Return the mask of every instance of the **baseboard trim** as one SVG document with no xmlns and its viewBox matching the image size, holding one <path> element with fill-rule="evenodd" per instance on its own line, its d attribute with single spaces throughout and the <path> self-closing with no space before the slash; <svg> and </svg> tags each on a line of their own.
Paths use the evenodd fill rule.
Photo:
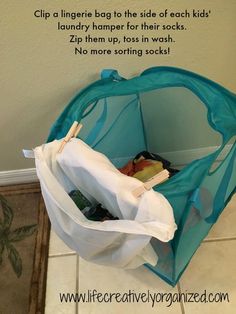
<svg viewBox="0 0 236 314">
<path fill-rule="evenodd" d="M 217 150 L 218 146 L 211 147 L 206 147 L 189 150 L 177 151 L 160 153 L 161 156 L 172 162 L 172 166 L 184 166 L 194 160 L 198 159 L 211 153 Z M 38 182 L 38 180 L 35 168 L 31 168 L 27 169 L 23 169 L 6 171 L 0 171 L 0 186 L 6 185 L 36 182 Z M 224 159 L 230 150 L 233 145 L 226 145 L 224 149 L 217 160 L 218 162 Z"/>
<path fill-rule="evenodd" d="M 212 153 L 217 150 L 220 146 L 213 146 L 209 147 L 204 147 L 195 149 L 178 151 L 160 153 L 161 156 L 171 162 L 173 166 L 184 166 L 188 164 L 192 161 L 198 159 L 199 159 Z M 218 157 L 216 161 L 219 162 L 223 160 L 227 155 L 232 147 L 232 145 L 226 145 L 223 150 Z"/>
<path fill-rule="evenodd" d="M 21 169 L 6 171 L 0 171 L 0 186 L 16 184 L 30 183 L 34 182 L 38 182 L 38 178 L 36 173 L 36 169 L 34 168 L 29 168 L 27 169 Z"/>
</svg>

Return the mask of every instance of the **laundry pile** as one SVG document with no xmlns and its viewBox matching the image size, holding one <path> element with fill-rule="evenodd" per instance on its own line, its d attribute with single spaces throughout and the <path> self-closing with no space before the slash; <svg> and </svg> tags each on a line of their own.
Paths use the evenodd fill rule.
<svg viewBox="0 0 236 314">
<path fill-rule="evenodd" d="M 145 182 L 158 173 L 166 169 L 169 171 L 169 175 L 170 177 L 177 173 L 179 170 L 174 169 L 169 166 L 171 165 L 170 161 L 166 160 L 160 156 L 156 154 L 148 152 L 149 151 L 142 151 L 142 152 L 138 154 L 123 167 L 119 169 L 122 173 L 136 178 L 143 182 Z"/>
</svg>

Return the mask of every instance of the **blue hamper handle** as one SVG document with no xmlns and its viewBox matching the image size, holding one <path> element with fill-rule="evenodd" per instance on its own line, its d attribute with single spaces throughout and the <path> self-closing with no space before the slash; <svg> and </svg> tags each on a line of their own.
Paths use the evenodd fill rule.
<svg viewBox="0 0 236 314">
<path fill-rule="evenodd" d="M 215 223 L 229 200 L 231 195 L 235 192 L 235 186 L 234 181 L 231 183 L 232 179 L 235 180 L 235 174 L 234 176 L 235 171 L 234 166 L 235 168 L 236 150 L 236 142 L 233 148 L 234 150 L 231 157 L 230 155 L 228 164 L 225 170 L 219 185 L 216 191 L 211 192 L 208 188 L 209 181 L 205 184 L 195 189 L 191 196 L 190 201 L 193 205 L 198 211 L 200 215 L 206 222 L 210 224 Z M 210 180 L 214 180 L 214 177 L 207 177 L 212 179 Z M 230 181 L 232 186 L 230 188 Z M 230 191 L 227 190 L 230 189 Z"/>
<path fill-rule="evenodd" d="M 102 111 L 101 115 L 97 121 L 93 129 L 91 130 L 86 139 L 86 143 L 91 146 L 92 146 L 97 138 L 103 127 L 105 123 L 107 116 L 107 107 L 108 107 L 106 98 L 104 98 L 103 110 Z M 104 79 L 111 79 L 117 81 L 119 81 L 126 80 L 120 76 L 117 70 L 113 69 L 103 69 L 101 72 L 101 78 Z M 95 105 L 96 106 L 97 102 Z"/>
<path fill-rule="evenodd" d="M 108 78 L 112 79 L 116 81 L 121 81 L 126 79 L 122 77 L 121 77 L 118 72 L 117 70 L 113 69 L 103 69 L 100 74 L 102 79 L 106 79 Z"/>
<path fill-rule="evenodd" d="M 207 223 L 212 223 L 216 222 L 217 219 L 222 210 L 224 209 L 225 205 L 225 197 L 228 187 L 233 171 L 236 155 L 236 150 L 234 147 L 234 151 L 231 157 L 228 165 L 220 184 L 217 190 L 213 205 L 213 211 L 211 215 L 205 219 Z"/>
</svg>

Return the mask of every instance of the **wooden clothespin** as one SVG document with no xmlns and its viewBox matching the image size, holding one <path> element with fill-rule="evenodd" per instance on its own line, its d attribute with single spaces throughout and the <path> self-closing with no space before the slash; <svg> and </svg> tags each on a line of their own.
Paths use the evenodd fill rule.
<svg viewBox="0 0 236 314">
<path fill-rule="evenodd" d="M 76 129 L 73 137 L 75 137 L 75 139 L 78 135 L 80 131 L 83 126 L 81 123 L 79 124 L 78 125 Z"/>
<path fill-rule="evenodd" d="M 67 134 L 63 140 L 58 151 L 58 153 L 61 153 L 63 149 L 67 142 L 69 142 L 72 137 L 77 137 L 77 136 L 79 133 L 82 127 L 82 124 L 78 124 L 77 120 L 76 122 L 75 120 L 72 125 Z"/>
<path fill-rule="evenodd" d="M 169 174 L 168 170 L 165 169 L 156 175 L 151 178 L 147 181 L 140 187 L 137 188 L 132 191 L 132 194 L 137 198 L 142 195 L 142 194 L 148 190 L 149 190 L 156 185 L 164 181 L 169 178 Z"/>
</svg>

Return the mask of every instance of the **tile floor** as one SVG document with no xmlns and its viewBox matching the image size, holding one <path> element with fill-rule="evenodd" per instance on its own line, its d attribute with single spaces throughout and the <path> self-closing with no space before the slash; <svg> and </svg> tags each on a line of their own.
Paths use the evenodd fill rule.
<svg viewBox="0 0 236 314">
<path fill-rule="evenodd" d="M 56 236 L 54 232 L 51 232 L 46 299 L 46 304 L 45 313 L 50 314 L 54 313 L 58 314 L 62 313 L 71 314 L 116 314 L 120 313 L 139 314 L 143 313 L 147 314 L 152 313 L 182 313 L 189 314 L 200 313 L 215 314 L 219 313 L 230 314 L 236 313 L 236 199 L 236 195 L 232 200 L 222 214 L 219 220 L 213 228 L 194 256 L 178 285 L 174 288 L 170 287 L 156 276 L 146 269 L 142 267 L 136 270 L 131 270 L 127 271 L 100 266 L 89 263 L 81 259 Z M 149 289 L 152 292 L 162 292 L 166 293 L 185 292 L 203 293 L 205 288 L 208 293 L 228 292 L 230 302 L 199 303 L 195 302 L 183 303 L 174 303 L 168 307 L 168 302 L 156 303 L 153 308 L 151 303 L 88 303 L 60 302 L 59 292 L 84 292 L 95 289 L 100 292 L 128 292 L 133 289 L 136 292 L 145 292 Z"/>
</svg>

